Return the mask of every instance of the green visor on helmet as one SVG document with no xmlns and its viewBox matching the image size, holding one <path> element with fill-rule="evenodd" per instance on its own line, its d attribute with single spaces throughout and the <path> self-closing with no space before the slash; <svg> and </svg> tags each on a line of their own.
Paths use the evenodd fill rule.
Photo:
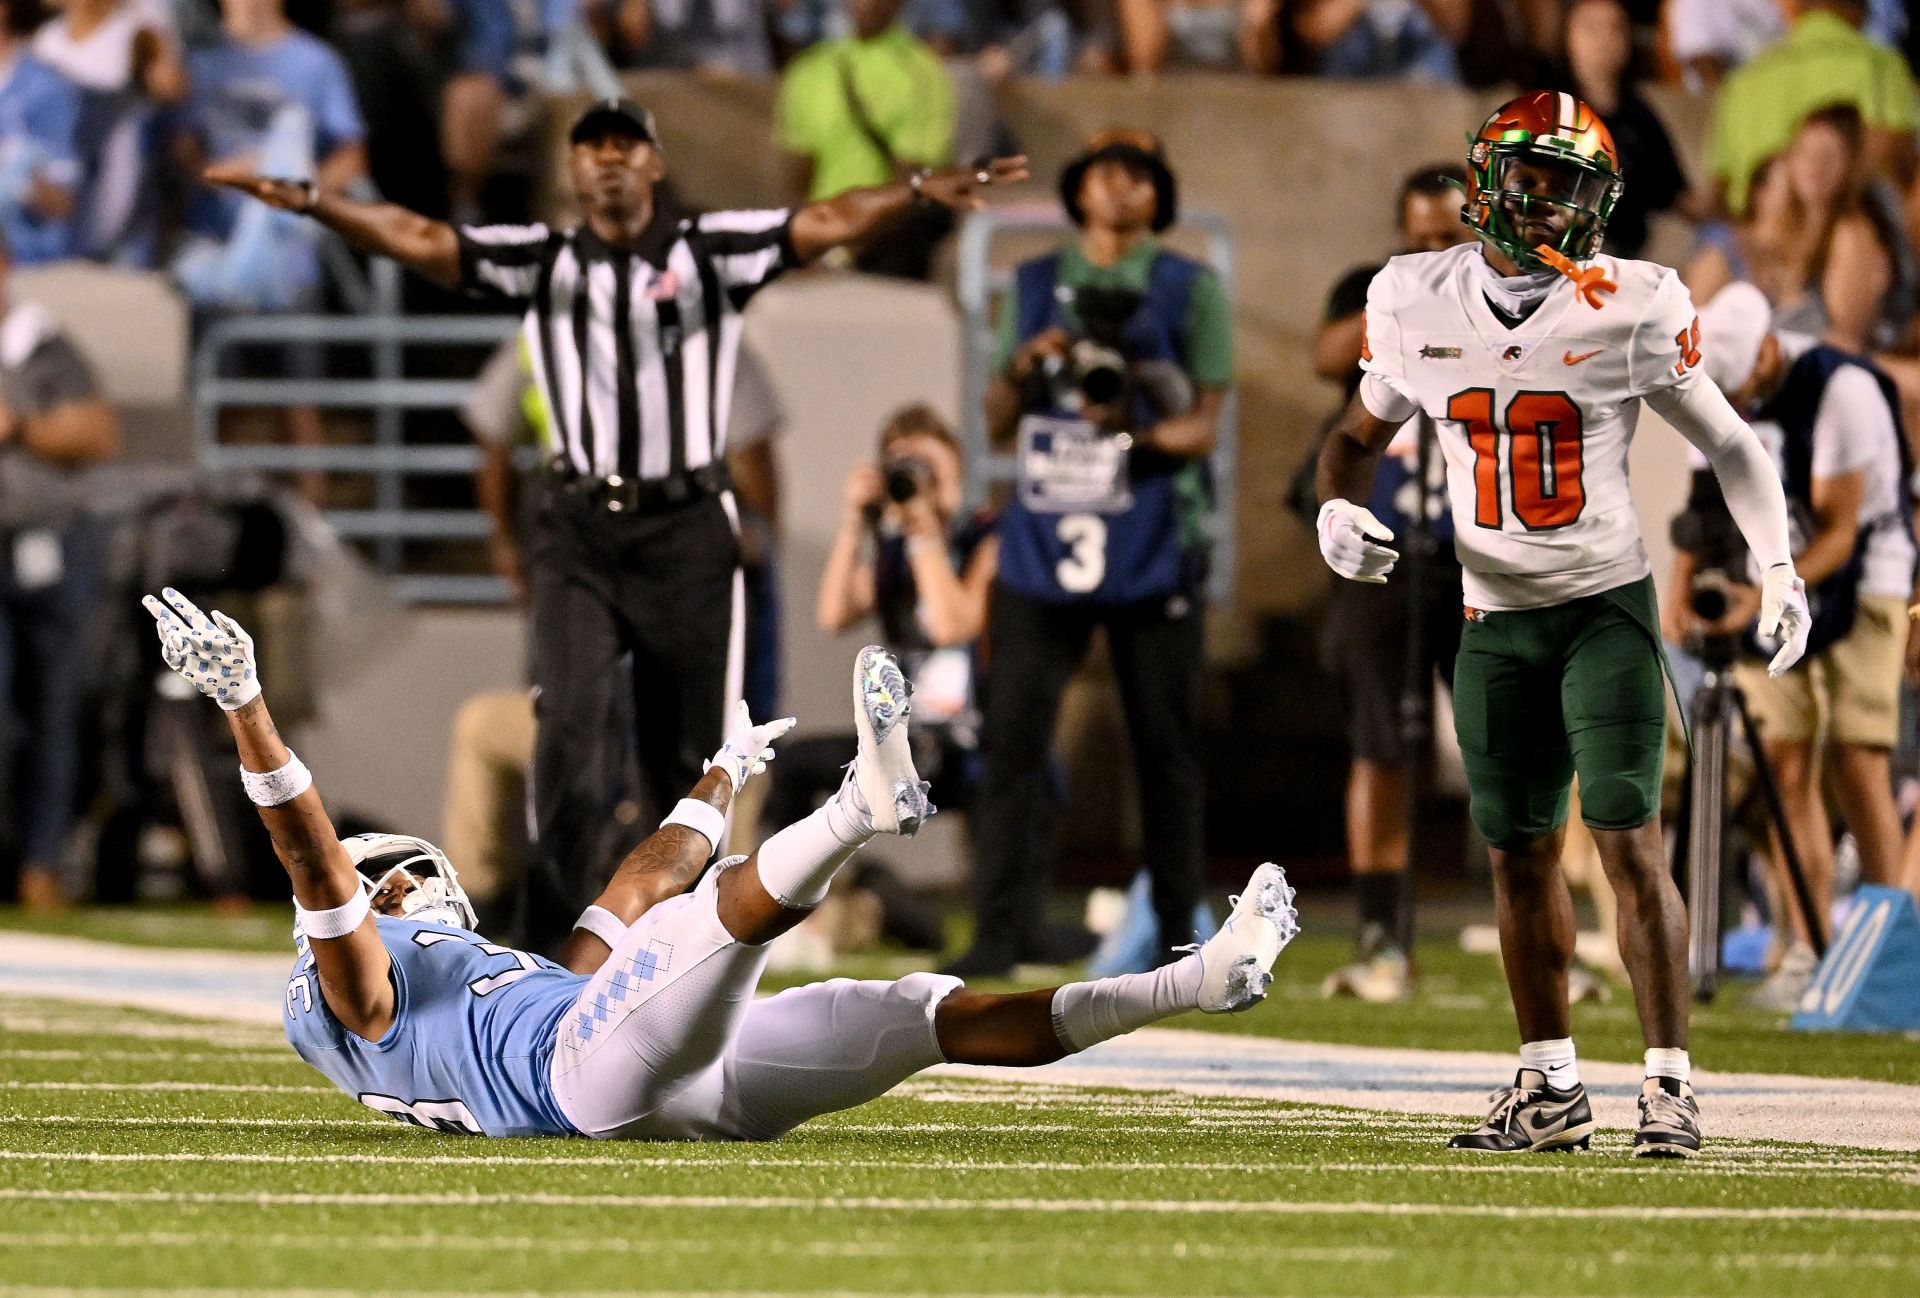
<svg viewBox="0 0 1920 1298">
<path fill-rule="evenodd" d="M 1476 144 L 1471 158 L 1476 174 L 1476 204 L 1485 206 L 1475 227 L 1481 236 L 1512 259 L 1525 272 L 1551 269 L 1536 249 L 1543 244 L 1577 263 L 1598 254 L 1606 224 L 1625 185 L 1617 174 L 1593 160 L 1530 140 Z"/>
</svg>

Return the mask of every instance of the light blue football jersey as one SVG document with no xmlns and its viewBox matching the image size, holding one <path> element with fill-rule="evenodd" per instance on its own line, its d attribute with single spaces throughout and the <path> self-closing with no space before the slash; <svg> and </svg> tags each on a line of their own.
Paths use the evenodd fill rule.
<svg viewBox="0 0 1920 1298">
<path fill-rule="evenodd" d="M 397 1003 L 394 1023 L 379 1042 L 370 1042 L 343 1028 L 324 1002 L 307 939 L 298 936 L 299 957 L 287 983 L 284 1020 L 287 1036 L 297 1053 L 351 1097 L 402 1122 L 440 1130 L 492 1136 L 576 1135 L 554 1100 L 549 1074 L 559 1025 L 589 979 L 545 959 L 485 941 L 479 934 L 438 924 L 376 916 L 377 929 L 392 958 Z"/>
</svg>

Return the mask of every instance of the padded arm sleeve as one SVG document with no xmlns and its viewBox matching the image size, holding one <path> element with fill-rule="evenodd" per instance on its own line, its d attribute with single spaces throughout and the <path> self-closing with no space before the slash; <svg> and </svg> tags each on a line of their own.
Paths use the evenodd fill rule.
<svg viewBox="0 0 1920 1298">
<path fill-rule="evenodd" d="M 1792 563 L 1786 502 L 1778 471 L 1752 429 L 1740 418 L 1720 390 L 1708 381 L 1650 392 L 1644 400 L 1707 458 L 1719 482 L 1728 509 L 1746 541 L 1759 570 Z"/>
</svg>

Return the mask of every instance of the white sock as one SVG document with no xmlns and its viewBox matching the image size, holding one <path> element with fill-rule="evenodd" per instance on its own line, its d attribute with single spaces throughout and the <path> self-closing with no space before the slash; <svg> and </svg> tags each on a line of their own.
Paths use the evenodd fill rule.
<svg viewBox="0 0 1920 1298">
<path fill-rule="evenodd" d="M 1665 1077 L 1690 1085 L 1690 1058 L 1687 1049 L 1671 1048 L 1650 1048 L 1645 1051 L 1645 1076 L 1649 1078 Z"/>
<path fill-rule="evenodd" d="M 777 832 L 761 845 L 756 855 L 760 881 L 774 899 L 789 908 L 805 909 L 817 906 L 826 896 L 834 873 L 874 835 L 871 819 L 849 782 L 830 800 L 806 818 Z"/>
<path fill-rule="evenodd" d="M 1524 1043 L 1519 1050 L 1522 1067 L 1542 1072 L 1545 1076 L 1547 1084 L 1555 1089 L 1566 1090 L 1580 1084 L 1580 1080 L 1574 1044 L 1571 1037 Z"/>
<path fill-rule="evenodd" d="M 1052 1024 L 1060 1043 L 1072 1053 L 1198 1006 L 1204 968 L 1197 952 L 1152 971 L 1064 985 L 1056 990 L 1052 1003 Z"/>
</svg>

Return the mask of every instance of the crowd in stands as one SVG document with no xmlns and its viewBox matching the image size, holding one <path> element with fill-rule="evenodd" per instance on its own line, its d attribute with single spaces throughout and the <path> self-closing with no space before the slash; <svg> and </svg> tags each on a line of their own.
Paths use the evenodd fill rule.
<svg viewBox="0 0 1920 1298">
<path fill-rule="evenodd" d="M 310 227 L 212 193 L 194 181 L 194 163 L 242 159 L 346 189 L 366 186 L 429 215 L 522 217 L 528 189 L 502 180 L 557 41 L 592 40 L 615 67 L 692 69 L 706 75 L 782 79 L 775 135 L 798 163 L 793 195 L 818 197 L 901 170 L 985 151 L 992 127 L 969 122 L 968 97 L 1008 76 L 1135 75 L 1202 69 L 1469 84 L 1545 83 L 1580 93 L 1608 119 L 1636 178 L 1612 234 L 1617 251 L 1637 252 L 1655 212 L 1728 219 L 1705 230 L 1698 274 L 1726 274 L 1758 239 L 1800 265 L 1790 273 L 1854 285 L 1853 301 L 1828 304 L 1838 336 L 1858 346 L 1896 341 L 1913 279 L 1905 206 L 1912 163 L 1912 29 L 1900 0 L 834 0 L 64 0 L 0 0 L 0 224 L 20 265 L 76 257 L 171 271 L 202 311 L 296 309 L 316 301 L 321 273 Z M 1720 96 L 1708 184 L 1690 184 L 1656 115 L 1635 87 L 1649 77 Z M 867 268 L 921 274 L 926 229 Z M 1858 109 L 1858 121 L 1830 114 L 1818 138 L 1795 140 L 1804 117 L 1839 102 Z M 1883 291 L 1859 291 L 1862 270 Z"/>
</svg>

